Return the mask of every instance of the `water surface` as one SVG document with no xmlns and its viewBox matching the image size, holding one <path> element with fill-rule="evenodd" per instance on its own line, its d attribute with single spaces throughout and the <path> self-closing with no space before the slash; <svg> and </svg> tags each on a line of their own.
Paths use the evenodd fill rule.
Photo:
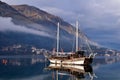
<svg viewBox="0 0 120 80">
<path fill-rule="evenodd" d="M 93 64 L 89 66 L 77 66 L 55 65 L 49 63 L 42 55 L 36 56 L 29 56 L 25 55 L 27 56 L 0 56 L 0 80 L 93 80 L 91 79 L 96 80 L 119 80 L 120 78 L 120 68 L 119 70 L 120 64 L 120 58 L 118 57 L 99 57 L 95 58 Z"/>
</svg>

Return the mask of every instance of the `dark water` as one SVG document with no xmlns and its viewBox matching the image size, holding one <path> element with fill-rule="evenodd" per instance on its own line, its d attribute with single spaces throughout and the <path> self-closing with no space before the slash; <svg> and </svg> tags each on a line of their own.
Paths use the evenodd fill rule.
<svg viewBox="0 0 120 80">
<path fill-rule="evenodd" d="M 104 58 L 104 57 L 95 58 L 93 64 L 90 66 L 71 66 L 73 67 L 69 66 L 65 67 L 64 65 L 59 67 L 55 67 L 58 65 L 51 65 L 47 60 L 42 57 L 44 56 L 0 56 L 0 80 L 120 80 L 120 58 L 118 57 L 108 57 Z M 85 70 L 80 69 L 78 68 L 82 68 Z"/>
</svg>

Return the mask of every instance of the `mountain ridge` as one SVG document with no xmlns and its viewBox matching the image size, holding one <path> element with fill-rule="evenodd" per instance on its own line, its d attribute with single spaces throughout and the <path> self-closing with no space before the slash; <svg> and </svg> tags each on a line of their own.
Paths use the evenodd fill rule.
<svg viewBox="0 0 120 80">
<path fill-rule="evenodd" d="M 30 17 L 30 20 L 34 21 L 34 19 L 35 18 L 35 20 L 38 20 L 36 21 L 35 22 L 39 24 L 43 24 L 44 26 L 44 23 L 47 24 L 54 26 L 56 26 L 58 22 L 59 22 L 61 26 L 60 25 L 61 29 L 62 29 L 66 31 L 70 34 L 74 34 L 75 36 L 75 27 L 74 27 L 70 24 L 64 21 L 64 20 L 57 16 L 55 16 L 44 11 L 39 9 L 40 8 L 37 8 L 33 6 L 30 6 L 25 4 L 23 5 L 10 5 L 17 10 L 22 14 L 28 17 L 29 19 Z M 90 43 L 95 45 L 98 46 L 98 44 L 90 40 L 88 40 Z M 80 31 L 79 30 L 80 35 L 79 33 L 80 38 L 81 36 L 85 36 L 87 35 L 85 35 Z M 31 15 L 34 15 L 34 12 L 36 16 L 37 16 L 39 17 L 34 17 Z M 45 21 L 43 21 L 41 23 L 41 19 Z M 54 29 L 51 27 L 53 30 L 57 30 L 55 29 Z M 88 39 L 87 37 L 85 38 Z"/>
<path fill-rule="evenodd" d="M 60 18 L 61 17 L 55 16 L 44 11 L 39 9 L 40 8 L 32 7 L 34 6 L 24 5 L 13 5 L 11 6 L 22 14 L 29 18 L 30 20 L 38 24 L 43 24 L 41 25 L 46 26 L 46 24 L 50 26 L 52 29 L 57 30 L 53 27 L 56 27 L 58 22 L 59 22 L 61 26 L 61 30 L 62 29 L 68 32 L 73 34 L 74 30 L 75 29 L 71 26 L 73 25 L 71 25 Z"/>
<path fill-rule="evenodd" d="M 14 19 L 16 18 L 21 21 L 21 19 L 25 19 L 25 21 L 27 17 L 26 17 L 18 12 L 18 11 L 7 4 L 1 1 L 0 2 L 1 6 L 0 4 L 0 16 L 5 17 L 10 17 Z M 28 21 L 29 21 L 29 20 L 28 19 Z"/>
<path fill-rule="evenodd" d="M 60 23 L 60 29 L 61 39 L 62 37 L 61 41 L 63 47 L 64 45 L 64 48 L 68 48 L 71 49 L 72 45 L 71 39 L 73 42 L 73 38 L 75 34 L 75 27 L 74 27 L 70 24 L 60 18 L 61 17 L 55 16 L 39 9 L 35 7 L 27 5 L 9 5 L 5 3 L 0 1 L 0 16 L 5 17 L 10 17 L 12 18 L 12 22 L 17 25 L 21 25 L 25 27 L 39 31 L 43 31 L 49 34 L 54 36 L 54 37 L 56 36 L 57 24 L 59 21 Z M 47 38 L 49 39 L 48 42 L 46 37 L 40 37 L 44 44 L 45 43 L 51 42 L 51 45 L 47 46 L 47 47 L 48 50 L 49 48 L 50 47 L 54 47 L 52 46 L 53 40 L 54 39 Z M 32 36 L 28 38 L 36 42 L 39 42 L 37 41 L 41 39 L 34 39 L 35 38 L 32 34 Z M 97 45 L 95 43 L 91 41 L 86 37 L 85 38 L 90 44 L 90 41 L 93 45 Z M 79 37 L 85 36 L 84 35 L 80 30 L 79 32 Z M 20 41 L 22 41 L 22 38 L 23 38 L 24 41 L 26 39 L 25 36 L 24 37 L 23 36 Z M 14 41 L 14 38 L 13 37 L 10 39 Z M 44 45 L 42 43 L 42 45 L 38 44 L 42 47 Z M 4 32 L 3 34 L 2 32 L 0 37 L 4 34 Z M 29 36 L 27 35 L 26 35 L 27 38 Z M 16 42 L 20 40 L 18 40 L 16 39 L 17 41 Z M 10 14 L 7 14 L 8 12 Z M 42 48 L 46 48 L 46 47 L 44 47 Z M 5 12 L 6 14 L 4 14 Z M 9 34 L 11 34 L 10 32 Z M 34 37 L 33 39 L 32 37 L 33 37 Z M 9 42 L 10 44 L 10 41 Z M 37 46 L 37 43 L 36 44 Z"/>
</svg>

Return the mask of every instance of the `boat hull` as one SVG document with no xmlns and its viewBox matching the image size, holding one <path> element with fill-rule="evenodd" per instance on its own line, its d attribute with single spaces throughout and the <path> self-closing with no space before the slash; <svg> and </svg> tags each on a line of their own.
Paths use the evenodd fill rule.
<svg viewBox="0 0 120 80">
<path fill-rule="evenodd" d="M 69 59 L 63 60 L 61 59 L 49 58 L 50 63 L 57 64 L 66 64 L 79 65 L 90 65 L 91 64 L 93 59 L 92 58 L 88 58 L 84 57 L 83 58 L 79 58 Z"/>
</svg>

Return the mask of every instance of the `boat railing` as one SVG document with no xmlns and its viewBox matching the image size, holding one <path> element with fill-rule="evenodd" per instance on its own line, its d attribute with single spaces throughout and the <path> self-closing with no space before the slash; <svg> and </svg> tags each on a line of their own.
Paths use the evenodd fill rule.
<svg viewBox="0 0 120 80">
<path fill-rule="evenodd" d="M 89 56 L 89 58 L 96 58 L 94 57 L 98 54 L 96 53 L 91 53 Z"/>
</svg>

